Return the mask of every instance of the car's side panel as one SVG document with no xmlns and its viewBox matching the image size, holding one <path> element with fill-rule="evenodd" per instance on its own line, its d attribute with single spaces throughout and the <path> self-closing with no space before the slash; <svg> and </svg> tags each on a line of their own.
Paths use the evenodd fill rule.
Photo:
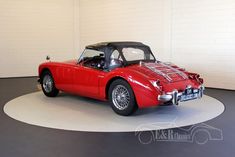
<svg viewBox="0 0 235 157">
<path fill-rule="evenodd" d="M 41 64 L 39 67 L 39 77 L 41 74 L 43 69 L 48 69 L 52 73 L 55 83 L 56 88 L 62 91 L 69 92 L 67 93 L 77 94 L 83 96 L 85 96 L 98 99 L 105 100 L 105 98 L 103 98 L 99 92 L 101 91 L 99 90 L 100 84 L 100 79 L 104 79 L 103 78 L 105 72 L 98 70 L 82 66 L 78 64 L 69 64 L 54 62 L 48 62 Z"/>
<path fill-rule="evenodd" d="M 55 71 L 56 67 L 56 63 L 52 62 L 47 62 L 40 64 L 38 70 L 38 75 L 40 78 L 44 70 L 49 70 L 51 73 L 54 79 L 55 84 L 56 88 L 58 88 L 57 83 L 58 82 L 56 74 L 56 69 Z"/>
<path fill-rule="evenodd" d="M 63 91 L 67 92 L 71 92 L 70 93 L 74 91 L 73 82 L 73 76 L 74 74 L 73 65 L 61 63 L 55 62 L 48 62 L 41 64 L 39 67 L 39 76 L 41 75 L 42 71 L 42 70 L 47 69 L 51 72 L 55 83 L 56 88 Z"/>
<path fill-rule="evenodd" d="M 101 91 L 99 89 L 100 85 L 100 79 L 103 79 L 104 75 L 104 72 L 100 70 L 94 69 L 89 67 L 85 67 L 79 64 L 75 66 L 74 75 L 74 93 L 81 95 L 98 99 L 102 99 L 99 92 Z"/>
<path fill-rule="evenodd" d="M 58 89 L 66 92 L 73 92 L 74 90 L 73 81 L 74 73 L 74 69 L 72 65 L 59 65 L 55 66 L 55 67 L 53 71 L 54 75 L 53 74 L 55 81 L 56 79 L 56 85 Z"/>
</svg>

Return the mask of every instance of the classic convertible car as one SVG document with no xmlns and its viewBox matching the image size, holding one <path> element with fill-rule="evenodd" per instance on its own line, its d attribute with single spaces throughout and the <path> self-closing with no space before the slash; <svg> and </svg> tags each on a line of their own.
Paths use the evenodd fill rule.
<svg viewBox="0 0 235 157">
<path fill-rule="evenodd" d="M 55 97 L 61 91 L 101 100 L 108 100 L 114 111 L 118 114 L 126 116 L 131 114 L 139 108 L 169 104 L 178 105 L 179 102 L 200 98 L 202 97 L 204 88 L 203 85 L 203 80 L 198 74 L 188 72 L 181 68 L 170 63 L 164 63 L 156 59 L 148 46 L 138 42 L 106 42 L 87 46 L 78 60 L 72 60 L 64 62 L 55 62 L 49 61 L 44 63 L 39 66 L 39 81 L 41 84 L 44 94 L 49 97 Z"/>
</svg>

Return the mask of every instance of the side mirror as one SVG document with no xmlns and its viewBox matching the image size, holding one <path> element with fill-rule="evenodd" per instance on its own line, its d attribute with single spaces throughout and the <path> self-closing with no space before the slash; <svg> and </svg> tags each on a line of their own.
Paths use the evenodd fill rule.
<svg viewBox="0 0 235 157">
<path fill-rule="evenodd" d="M 48 54 L 46 57 L 46 60 L 50 61 L 50 56 Z"/>
</svg>

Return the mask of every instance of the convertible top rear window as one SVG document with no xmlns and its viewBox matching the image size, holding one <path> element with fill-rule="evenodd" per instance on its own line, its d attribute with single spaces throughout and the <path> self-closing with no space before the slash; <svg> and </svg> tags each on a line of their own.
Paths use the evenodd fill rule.
<svg viewBox="0 0 235 157">
<path fill-rule="evenodd" d="M 150 52 L 146 51 L 142 50 L 144 49 L 137 48 L 130 47 L 126 48 L 123 48 L 122 51 L 124 58 L 125 56 L 126 61 L 144 60 L 153 60 L 154 58 Z"/>
</svg>

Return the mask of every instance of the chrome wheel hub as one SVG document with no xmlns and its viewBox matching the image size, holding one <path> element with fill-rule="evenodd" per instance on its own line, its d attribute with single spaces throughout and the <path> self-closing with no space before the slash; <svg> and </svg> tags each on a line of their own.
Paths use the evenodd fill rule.
<svg viewBox="0 0 235 157">
<path fill-rule="evenodd" d="M 127 108 L 130 102 L 130 96 L 128 91 L 126 87 L 122 85 L 118 85 L 113 89 L 112 94 L 112 101 L 115 107 L 119 109 L 119 110 L 123 110 Z"/>
<path fill-rule="evenodd" d="M 43 82 L 43 89 L 48 93 L 50 93 L 52 90 L 53 84 L 52 79 L 50 75 L 46 75 L 45 77 L 44 75 Z"/>
</svg>

